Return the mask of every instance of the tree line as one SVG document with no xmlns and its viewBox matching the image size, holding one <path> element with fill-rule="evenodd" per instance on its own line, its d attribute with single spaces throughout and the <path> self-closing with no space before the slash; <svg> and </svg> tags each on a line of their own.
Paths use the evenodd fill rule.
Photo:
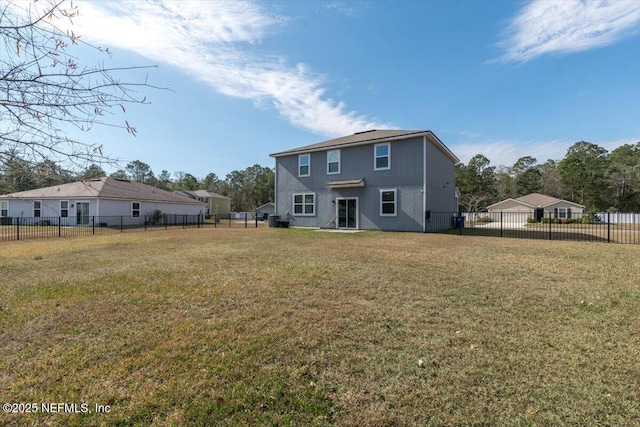
<svg viewBox="0 0 640 427">
<path fill-rule="evenodd" d="M 201 179 L 187 172 L 177 171 L 173 173 L 163 169 L 157 176 L 149 165 L 139 160 L 135 160 L 110 175 L 111 177 L 139 182 L 169 191 L 188 190 L 205 190 L 223 195 L 231 198 L 231 211 L 251 211 L 260 206 L 274 200 L 275 173 L 273 169 L 255 164 L 243 170 L 233 170 L 222 179 L 212 172 Z M 60 165 L 51 160 L 45 160 L 37 163 L 23 159 L 14 152 L 0 160 L 0 195 L 78 181 L 103 177 L 108 175 L 99 164 L 94 163 L 77 173 L 66 170 Z"/>
<path fill-rule="evenodd" d="M 461 192 L 460 209 L 470 212 L 477 212 L 496 202 L 536 192 L 582 204 L 591 212 L 600 211 L 640 212 L 640 143 L 623 145 L 610 152 L 594 143 L 580 141 L 571 146 L 562 160 L 548 160 L 544 163 L 539 163 L 531 156 L 520 157 L 512 166 L 492 166 L 489 159 L 480 153 L 472 157 L 467 164 L 461 163 L 456 164 L 456 183 Z M 113 173 L 112 177 L 137 181 L 170 191 L 203 189 L 230 197 L 232 211 L 253 211 L 256 207 L 274 200 L 275 173 L 273 169 L 255 164 L 245 169 L 232 171 L 223 180 L 214 173 L 210 173 L 201 179 L 187 172 L 177 170 L 173 174 L 163 169 L 157 176 L 148 164 L 135 160 Z M 85 179 L 97 178 L 108 175 L 98 164 L 92 164 L 79 173 L 71 173 L 50 159 L 36 163 L 22 159 L 14 152 L 5 158 L 0 160 L 0 194 L 4 194 L 44 187 Z"/>
<path fill-rule="evenodd" d="M 469 212 L 483 211 L 490 205 L 509 198 L 514 198 L 535 192 L 575 202 L 584 205 L 589 212 L 617 211 L 624 212 L 640 212 L 640 143 L 623 145 L 610 152 L 594 143 L 582 141 L 572 145 L 563 159 L 558 161 L 548 160 L 544 163 L 538 163 L 536 159 L 530 156 L 521 157 L 511 167 L 503 166 L 491 166 L 489 159 L 480 153 L 476 155 L 466 164 L 460 163 L 456 165 L 456 183 L 460 190 L 460 209 Z"/>
</svg>

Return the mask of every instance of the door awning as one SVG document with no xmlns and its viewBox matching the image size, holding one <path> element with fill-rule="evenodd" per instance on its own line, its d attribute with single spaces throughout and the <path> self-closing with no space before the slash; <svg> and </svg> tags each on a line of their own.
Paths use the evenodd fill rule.
<svg viewBox="0 0 640 427">
<path fill-rule="evenodd" d="M 364 182 L 364 178 L 360 179 L 348 180 L 342 180 L 330 181 L 325 187 L 333 189 L 348 188 L 363 187 L 365 186 Z"/>
</svg>

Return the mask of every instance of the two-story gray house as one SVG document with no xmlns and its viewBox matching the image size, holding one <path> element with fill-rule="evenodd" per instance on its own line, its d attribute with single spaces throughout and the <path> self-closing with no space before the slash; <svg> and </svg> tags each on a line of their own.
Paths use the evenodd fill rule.
<svg viewBox="0 0 640 427">
<path fill-rule="evenodd" d="M 349 229 L 361 229 L 423 232 L 432 230 L 430 223 L 430 212 L 455 212 L 457 208 L 455 184 L 455 165 L 459 160 L 432 131 L 400 130 L 372 130 L 272 154 L 276 161 L 275 198 L 275 214 L 292 226 Z"/>
</svg>

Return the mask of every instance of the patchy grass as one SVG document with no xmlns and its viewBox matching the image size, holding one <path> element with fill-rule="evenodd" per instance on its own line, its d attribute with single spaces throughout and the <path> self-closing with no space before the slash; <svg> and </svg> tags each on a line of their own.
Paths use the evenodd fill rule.
<svg viewBox="0 0 640 427">
<path fill-rule="evenodd" d="M 2 425 L 266 425 L 636 425 L 640 424 L 640 247 L 634 246 L 376 232 L 349 234 L 263 228 L 176 230 L 94 237 L 3 243 L 0 255 L 0 401 L 44 404 L 55 402 L 110 406 L 110 413 L 76 413 L 0 414 Z"/>
</svg>

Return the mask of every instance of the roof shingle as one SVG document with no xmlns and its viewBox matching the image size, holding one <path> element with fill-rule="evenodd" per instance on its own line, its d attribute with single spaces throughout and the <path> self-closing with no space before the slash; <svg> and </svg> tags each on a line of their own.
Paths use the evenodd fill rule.
<svg viewBox="0 0 640 427">
<path fill-rule="evenodd" d="M 333 139 L 280 152 L 271 154 L 270 157 L 277 157 L 315 151 L 321 151 L 329 149 L 346 147 L 355 145 L 370 144 L 396 139 L 407 139 L 415 137 L 427 136 L 437 147 L 455 163 L 460 161 L 430 130 L 395 130 L 387 129 L 385 130 L 373 130 L 355 133 L 355 134 Z"/>
</svg>

